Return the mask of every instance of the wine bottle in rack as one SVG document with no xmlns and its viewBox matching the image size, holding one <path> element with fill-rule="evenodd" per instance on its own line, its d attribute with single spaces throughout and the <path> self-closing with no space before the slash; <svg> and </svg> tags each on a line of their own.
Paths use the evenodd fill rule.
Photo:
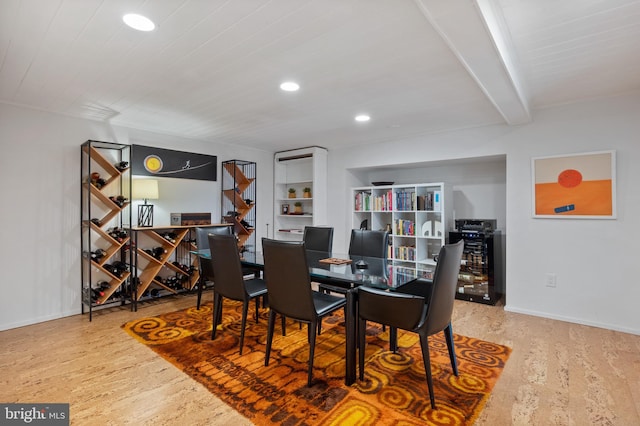
<svg viewBox="0 0 640 426">
<path fill-rule="evenodd" d="M 106 255 L 107 254 L 105 250 L 101 249 L 97 249 L 97 250 L 91 252 L 90 256 L 92 260 L 99 263 Z"/>
<path fill-rule="evenodd" d="M 162 237 L 173 244 L 175 244 L 177 239 L 177 234 L 173 232 L 167 232 L 162 235 Z"/>
<path fill-rule="evenodd" d="M 91 288 L 91 296 L 92 302 L 97 303 L 99 299 L 105 295 L 105 293 L 104 292 L 100 290 L 95 288 Z"/>
<path fill-rule="evenodd" d="M 98 189 L 100 189 L 106 185 L 107 181 L 99 176 L 101 175 L 97 172 L 92 172 L 90 178 L 91 184 L 92 184 Z"/>
<path fill-rule="evenodd" d="M 117 195 L 119 196 L 110 196 L 109 199 L 120 208 L 124 207 L 128 199 L 125 197 L 121 195 Z"/>
<path fill-rule="evenodd" d="M 128 233 L 123 228 L 115 227 L 108 232 L 108 234 L 118 242 L 122 242 L 128 238 Z"/>
</svg>

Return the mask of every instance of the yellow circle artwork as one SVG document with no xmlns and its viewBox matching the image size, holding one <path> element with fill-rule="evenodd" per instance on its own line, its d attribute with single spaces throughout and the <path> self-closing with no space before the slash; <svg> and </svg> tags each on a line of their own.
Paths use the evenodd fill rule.
<svg viewBox="0 0 640 426">
<path fill-rule="evenodd" d="M 163 163 L 161 159 L 161 158 L 156 155 L 150 155 L 145 158 L 144 162 L 144 166 L 147 171 L 151 173 L 157 173 L 161 171 L 163 167 Z"/>
</svg>

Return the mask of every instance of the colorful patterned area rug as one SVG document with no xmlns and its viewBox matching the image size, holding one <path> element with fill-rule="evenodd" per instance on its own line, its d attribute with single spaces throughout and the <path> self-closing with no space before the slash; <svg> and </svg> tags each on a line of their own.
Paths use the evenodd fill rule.
<svg viewBox="0 0 640 426">
<path fill-rule="evenodd" d="M 345 354 L 344 316 L 338 313 L 324 319 L 322 334 L 317 337 L 313 386 L 307 387 L 307 364 L 309 352 L 306 325 L 301 328 L 297 322 L 287 321 L 286 337 L 281 335 L 280 320 L 277 321 L 269 367 L 264 365 L 268 310 L 261 308 L 259 322 L 248 318 L 243 355 L 238 354 L 241 311 L 241 304 L 224 300 L 223 321 L 215 340 L 211 341 L 212 303 L 204 304 L 199 310 L 192 308 L 133 321 L 123 325 L 124 330 L 207 388 L 218 397 L 257 425 L 279 424 L 286 425 L 471 425 L 478 417 L 511 352 L 508 347 L 455 334 L 455 344 L 459 367 L 459 377 L 453 375 L 442 332 L 430 337 L 430 350 L 437 410 L 431 409 L 419 342 L 417 334 L 398 332 L 399 351 L 396 355 L 389 351 L 388 334 L 372 323 L 367 331 L 365 379 L 349 387 L 344 384 Z M 252 303 L 250 310 L 251 318 L 255 308 Z"/>
</svg>

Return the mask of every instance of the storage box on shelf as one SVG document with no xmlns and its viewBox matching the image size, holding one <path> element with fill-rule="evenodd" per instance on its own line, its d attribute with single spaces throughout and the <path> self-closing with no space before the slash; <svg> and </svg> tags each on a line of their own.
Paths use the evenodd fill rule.
<svg viewBox="0 0 640 426">
<path fill-rule="evenodd" d="M 390 242 L 389 257 L 393 262 L 393 267 L 400 273 L 403 264 L 423 270 L 423 277 L 429 277 L 435 266 L 435 258 L 446 239 L 445 230 L 450 217 L 445 201 L 445 185 L 441 183 L 416 184 L 362 187 L 353 189 L 353 227 L 358 228 L 365 222 L 369 229 L 390 231 Z"/>
<path fill-rule="evenodd" d="M 274 162 L 274 219 L 274 238 L 288 240 L 301 240 L 305 226 L 318 226 L 327 224 L 327 150 L 318 146 L 275 153 Z"/>
<path fill-rule="evenodd" d="M 128 279 L 130 275 L 130 257 L 126 249 L 130 244 L 129 224 L 131 223 L 131 212 L 129 200 L 131 191 L 131 178 L 129 166 L 131 149 L 129 145 L 89 140 L 81 145 L 81 251 L 83 257 L 81 275 L 82 313 L 88 309 L 91 321 L 93 309 L 99 306 L 114 303 L 124 303 L 129 296 Z"/>
<path fill-rule="evenodd" d="M 255 237 L 254 233 L 256 222 L 256 163 L 242 160 L 229 160 L 222 163 L 223 167 L 222 186 L 222 198 L 221 202 L 222 208 L 223 218 L 225 222 L 234 224 L 234 232 L 237 236 L 239 249 L 241 252 L 246 250 L 255 248 Z"/>
</svg>

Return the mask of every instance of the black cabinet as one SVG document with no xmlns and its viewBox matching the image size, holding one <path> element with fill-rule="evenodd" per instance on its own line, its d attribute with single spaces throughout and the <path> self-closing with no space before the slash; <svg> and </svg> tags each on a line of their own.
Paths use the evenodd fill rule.
<svg viewBox="0 0 640 426">
<path fill-rule="evenodd" d="M 472 230 L 461 230 L 449 232 L 449 243 L 455 243 L 464 239 L 464 248 L 456 295 L 456 299 L 494 305 L 503 297 L 503 288 L 499 274 L 501 252 L 500 247 L 501 235 L 499 231 L 486 230 L 482 231 Z"/>
</svg>

